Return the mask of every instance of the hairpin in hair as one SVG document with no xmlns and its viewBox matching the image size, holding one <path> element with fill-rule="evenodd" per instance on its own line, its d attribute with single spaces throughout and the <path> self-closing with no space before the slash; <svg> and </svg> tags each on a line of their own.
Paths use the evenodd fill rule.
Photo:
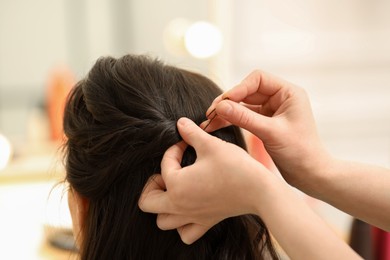
<svg viewBox="0 0 390 260">
<path fill-rule="evenodd" d="M 211 123 L 215 118 L 217 116 L 216 112 L 213 117 L 209 120 L 208 124 L 202 129 L 205 131 L 206 131 L 206 130 Z M 208 115 L 206 115 L 207 118 L 213 113 L 217 110 L 216 109 L 215 107 Z M 228 99 L 230 98 L 226 97 L 222 100 L 230 100 Z"/>
<path fill-rule="evenodd" d="M 206 131 L 206 130 L 211 123 L 215 118 L 217 116 L 216 112 L 213 117 L 209 120 L 208 124 L 202 129 L 205 131 Z M 209 117 L 213 112 L 215 112 L 216 109 L 215 108 L 205 117 Z"/>
</svg>

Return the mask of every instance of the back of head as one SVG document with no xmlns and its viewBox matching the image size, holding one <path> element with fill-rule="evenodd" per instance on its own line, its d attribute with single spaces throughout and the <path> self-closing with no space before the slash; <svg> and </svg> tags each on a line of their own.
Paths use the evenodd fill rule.
<svg viewBox="0 0 390 260">
<path fill-rule="evenodd" d="M 160 231 L 156 224 L 156 215 L 142 212 L 138 207 L 138 200 L 145 184 L 151 175 L 160 171 L 161 158 L 168 147 L 181 140 L 176 127 L 176 121 L 184 115 L 199 124 L 205 119 L 205 112 L 212 100 L 222 92 L 213 82 L 203 76 L 163 64 L 147 57 L 127 55 L 119 59 L 108 57 L 99 59 L 86 77 L 77 84 L 69 96 L 65 110 L 64 128 L 68 143 L 65 143 L 67 180 L 72 188 L 88 201 L 88 208 L 82 232 L 83 241 L 80 249 L 81 259 L 261 259 L 266 253 L 276 257 L 267 230 L 259 218 L 252 216 L 242 216 L 226 219 L 214 227 L 203 237 L 192 245 L 184 245 L 176 231 Z M 235 127 L 227 127 L 212 134 L 244 148 L 245 144 L 239 129 Z M 195 161 L 196 155 L 193 149 L 189 148 L 184 155 L 182 165 L 188 165 Z"/>
</svg>

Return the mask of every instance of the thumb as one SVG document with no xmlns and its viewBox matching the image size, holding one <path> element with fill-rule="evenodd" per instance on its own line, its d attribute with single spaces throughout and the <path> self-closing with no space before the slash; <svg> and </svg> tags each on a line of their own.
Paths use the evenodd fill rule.
<svg viewBox="0 0 390 260">
<path fill-rule="evenodd" d="M 232 101 L 226 100 L 222 100 L 216 107 L 216 113 L 222 118 L 234 125 L 238 126 L 251 132 L 257 136 L 261 139 L 265 138 L 269 133 L 272 129 L 273 122 L 271 118 L 267 117 L 255 112 L 248 108 L 242 105 Z"/>
<path fill-rule="evenodd" d="M 207 144 L 208 144 L 213 137 L 207 133 L 193 122 L 193 121 L 187 118 L 183 117 L 178 120 L 177 126 L 180 134 L 184 141 L 188 144 L 193 147 L 197 150 L 201 149 Z"/>
</svg>

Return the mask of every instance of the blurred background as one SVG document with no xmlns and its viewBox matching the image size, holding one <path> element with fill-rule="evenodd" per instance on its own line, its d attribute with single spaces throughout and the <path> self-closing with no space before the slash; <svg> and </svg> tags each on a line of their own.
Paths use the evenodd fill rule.
<svg viewBox="0 0 390 260">
<path fill-rule="evenodd" d="M 0 259 L 69 259 L 72 246 L 68 231 L 70 223 L 66 202 L 66 188 L 56 184 L 64 178 L 59 148 L 61 144 L 61 117 L 62 101 L 71 86 L 86 74 L 98 57 L 109 55 L 118 57 L 128 53 L 151 55 L 173 65 L 200 72 L 212 78 L 224 89 L 229 89 L 254 69 L 263 69 L 304 87 L 309 93 L 320 134 L 329 150 L 338 157 L 390 167 L 390 45 L 390 0 L 374 0 L 313 1 L 305 0 L 195 0 L 184 1 L 130 0 L 105 1 L 101 0 L 35 0 L 0 0 Z M 328 205 L 307 197 L 308 203 L 347 241 L 350 235 L 352 218 Z"/>
</svg>

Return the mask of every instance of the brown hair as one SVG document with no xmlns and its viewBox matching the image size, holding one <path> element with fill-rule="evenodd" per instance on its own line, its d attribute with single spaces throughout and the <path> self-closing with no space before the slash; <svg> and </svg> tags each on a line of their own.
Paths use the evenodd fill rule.
<svg viewBox="0 0 390 260">
<path fill-rule="evenodd" d="M 277 258 L 269 233 L 260 218 L 250 215 L 228 218 L 212 228 L 200 239 L 190 246 L 182 242 L 176 230 L 166 231 L 159 230 L 156 224 L 156 215 L 142 212 L 139 208 L 137 202 L 145 184 L 151 175 L 160 171 L 160 163 L 163 155 L 167 148 L 181 140 L 176 127 L 176 121 L 184 115 L 199 124 L 205 119 L 205 111 L 212 101 L 221 91 L 215 84 L 204 76 L 164 64 L 159 61 L 143 56 L 127 55 L 119 59 L 110 57 L 100 58 L 93 67 L 86 78 L 76 84 L 67 101 L 64 118 L 64 129 L 67 139 L 65 150 L 66 178 L 72 188 L 89 201 L 82 234 L 83 240 L 80 250 L 81 259 L 261 259 L 266 255 Z M 233 126 L 213 132 L 217 137 L 245 148 L 245 144 L 240 130 Z M 192 164 L 196 158 L 195 150 L 188 148 L 183 158 L 182 166 Z"/>
</svg>

